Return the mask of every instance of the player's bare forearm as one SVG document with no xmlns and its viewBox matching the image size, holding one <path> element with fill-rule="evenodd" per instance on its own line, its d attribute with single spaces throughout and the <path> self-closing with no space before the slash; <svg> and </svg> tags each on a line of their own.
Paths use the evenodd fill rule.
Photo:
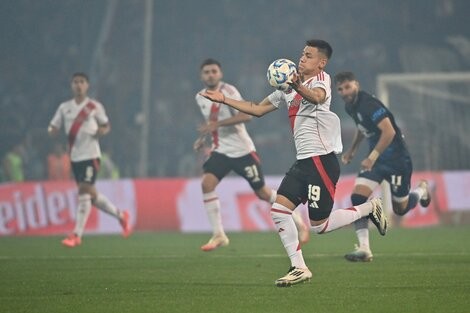
<svg viewBox="0 0 470 313">
<path fill-rule="evenodd" d="M 199 126 L 198 130 L 201 134 L 202 135 L 206 135 L 213 132 L 214 131 L 218 128 L 221 127 L 230 126 L 238 124 L 247 122 L 247 121 L 251 120 L 252 116 L 242 112 L 240 112 L 235 115 L 229 118 L 219 121 L 209 121 L 206 123 Z"/>
<path fill-rule="evenodd" d="M 381 129 L 381 135 L 376 145 L 372 151 L 371 154 L 376 154 L 380 155 L 392 142 L 394 138 L 396 133 L 391 122 L 389 118 L 384 118 L 378 125 L 379 129 Z M 371 159 L 374 159 L 373 155 Z"/>
<path fill-rule="evenodd" d="M 374 150 L 375 150 L 380 154 L 390 145 L 393 140 L 395 134 L 394 130 L 393 133 L 382 133 L 379 140 L 374 148 Z"/>
<path fill-rule="evenodd" d="M 100 125 L 97 132 L 97 136 L 99 136 L 100 137 L 105 135 L 109 133 L 111 129 L 110 124 L 108 123 L 106 124 Z"/>
<path fill-rule="evenodd" d="M 59 129 L 56 127 L 51 125 L 50 124 L 48 128 L 47 132 L 48 130 L 48 135 L 51 137 L 56 137 L 58 135 Z"/>
<path fill-rule="evenodd" d="M 253 102 L 249 101 L 244 101 L 226 98 L 224 94 L 218 91 L 208 90 L 200 93 L 200 95 L 212 101 L 225 104 L 242 112 L 253 116 L 260 117 L 268 113 L 277 109 L 266 97 L 261 103 L 257 104 Z"/>
<path fill-rule="evenodd" d="M 303 85 L 301 85 L 294 89 L 296 89 L 297 93 L 301 95 L 304 99 L 311 103 L 317 104 L 322 103 L 324 102 L 326 97 L 326 93 L 324 89 L 320 88 L 316 88 L 310 89 Z"/>
<path fill-rule="evenodd" d="M 359 147 L 364 138 L 364 135 L 358 130 L 357 129 L 350 149 L 353 154 L 354 155 Z"/>
<path fill-rule="evenodd" d="M 296 73 L 295 73 L 290 84 L 291 87 L 306 100 L 311 103 L 318 104 L 319 104 L 324 102 L 326 98 L 326 91 L 322 88 L 315 88 L 311 89 L 303 85 L 300 75 Z"/>
<path fill-rule="evenodd" d="M 354 157 L 355 154 L 360 144 L 364 137 L 364 136 L 357 128 L 351 147 L 342 155 L 341 159 L 343 164 L 349 164 Z"/>
<path fill-rule="evenodd" d="M 198 138 L 195 141 L 193 145 L 193 148 L 196 152 L 202 149 L 205 144 L 206 140 L 207 134 L 200 134 Z"/>
<path fill-rule="evenodd" d="M 257 117 L 260 117 L 276 109 L 269 101 L 266 97 L 260 104 L 249 101 L 242 101 L 229 98 L 226 98 L 224 104 L 229 105 L 229 106 L 247 114 Z"/>
<path fill-rule="evenodd" d="M 235 115 L 231 117 L 217 122 L 218 127 L 229 126 L 235 125 L 240 123 L 244 123 L 250 121 L 252 118 L 252 116 L 248 114 L 241 112 L 240 112 Z"/>
</svg>

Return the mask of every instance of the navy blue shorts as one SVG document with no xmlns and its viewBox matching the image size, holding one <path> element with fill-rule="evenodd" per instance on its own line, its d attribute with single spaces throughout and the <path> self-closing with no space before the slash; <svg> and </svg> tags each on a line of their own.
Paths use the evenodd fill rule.
<svg viewBox="0 0 470 313">
<path fill-rule="evenodd" d="M 77 184 L 83 183 L 94 184 L 100 167 L 100 159 L 92 159 L 88 160 L 75 162 L 71 162 L 72 168 L 73 173 Z"/>
<path fill-rule="evenodd" d="M 374 165 L 371 171 L 362 171 L 358 174 L 358 178 L 364 178 L 378 183 L 379 185 L 384 179 L 391 185 L 391 193 L 395 200 L 399 200 L 401 198 L 407 197 L 409 193 L 411 185 L 411 179 L 413 168 L 410 156 L 403 156 L 395 159 L 383 161 L 379 159 Z"/>
<path fill-rule="evenodd" d="M 232 158 L 217 152 L 212 152 L 208 160 L 203 165 L 203 169 L 204 173 L 210 173 L 217 177 L 220 182 L 232 169 L 236 173 L 244 178 L 250 185 L 253 190 L 258 190 L 265 186 L 265 181 L 259 158 L 255 151 L 253 152 L 241 157 L 236 158 Z"/>
<path fill-rule="evenodd" d="M 339 178 L 340 172 L 340 167 L 336 156 L 333 152 L 329 154 L 300 160 L 296 161 L 286 174 L 278 190 L 278 194 L 284 196 L 297 206 L 301 203 L 308 202 L 309 219 L 317 221 L 327 218 L 330 214 L 333 207 L 336 188 L 336 184 Z"/>
</svg>

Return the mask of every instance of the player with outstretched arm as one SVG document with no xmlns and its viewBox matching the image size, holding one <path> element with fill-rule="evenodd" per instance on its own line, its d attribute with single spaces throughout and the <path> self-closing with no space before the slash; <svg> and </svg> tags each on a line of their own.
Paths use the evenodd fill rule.
<svg viewBox="0 0 470 313">
<path fill-rule="evenodd" d="M 124 238 L 131 234 L 130 216 L 127 211 L 122 212 L 107 198 L 96 190 L 94 185 L 99 168 L 101 153 L 98 138 L 107 134 L 110 130 L 109 120 L 101 103 L 88 97 L 89 81 L 88 76 L 84 73 L 74 73 L 72 79 L 71 86 L 74 98 L 61 104 L 55 113 L 48 128 L 49 135 L 56 136 L 63 125 L 68 140 L 68 144 L 73 173 L 79 190 L 75 229 L 69 236 L 62 241 L 63 246 L 75 247 L 81 244 L 82 235 L 93 204 L 99 209 L 115 217 L 122 226 Z"/>
<path fill-rule="evenodd" d="M 342 159 L 343 164 L 349 164 L 363 139 L 367 138 L 369 146 L 369 154 L 361 163 L 361 169 L 356 180 L 351 199 L 353 205 L 359 205 L 367 201 L 375 188 L 384 180 L 390 183 L 392 198 L 393 210 L 397 215 L 402 216 L 416 206 L 418 202 L 424 207 L 428 206 L 431 200 L 427 181 L 422 180 L 416 188 L 410 193 L 410 187 L 412 171 L 412 161 L 400 129 L 396 124 L 394 116 L 382 102 L 368 93 L 360 89 L 360 85 L 353 72 L 341 72 L 334 76 L 336 88 L 345 103 L 345 108 L 356 124 L 357 128 L 351 147 L 343 154 Z M 355 228 L 359 243 L 353 251 L 344 256 L 348 261 L 361 261 L 366 262 L 371 261 L 373 257 L 370 247 L 369 241 L 368 220 L 363 218 L 355 222 Z"/>
<path fill-rule="evenodd" d="M 360 205 L 344 209 L 332 210 L 336 185 L 340 172 L 339 163 L 336 156 L 342 149 L 339 118 L 330 110 L 331 94 L 331 78 L 324 70 L 332 54 L 332 47 L 324 40 L 313 39 L 306 42 L 298 66 L 298 73 L 295 74 L 291 84 L 292 89 L 286 92 L 275 91 L 258 104 L 250 101 L 244 101 L 231 98 L 216 90 L 207 90 L 200 94 L 214 102 L 222 103 L 248 114 L 259 117 L 275 110 L 281 105 L 287 105 L 290 122 L 297 152 L 297 160 L 284 177 L 278 190 L 275 202 L 272 206 L 271 215 L 282 242 L 291 262 L 291 266 L 287 274 L 275 281 L 275 285 L 283 287 L 309 280 L 312 274 L 305 263 L 294 222 L 291 214 L 300 203 L 307 202 L 312 229 L 315 233 L 323 234 L 352 223 L 360 218 L 369 216 L 381 234 L 385 235 L 387 224 L 380 199 L 375 199 Z"/>
<path fill-rule="evenodd" d="M 193 146 L 196 151 L 200 150 L 210 135 L 212 143 L 212 150 L 210 156 L 203 166 L 204 173 L 201 184 L 204 204 L 212 229 L 213 234 L 209 241 L 200 248 L 204 251 L 211 251 L 219 247 L 229 245 L 229 240 L 225 233 L 222 222 L 220 210 L 220 202 L 215 189 L 221 180 L 232 170 L 246 180 L 259 198 L 272 204 L 276 198 L 276 191 L 271 189 L 266 186 L 260 160 L 252 140 L 247 131 L 244 123 L 248 122 L 252 116 L 216 102 L 210 101 L 199 94 L 208 91 L 215 91 L 238 100 L 242 98 L 237 88 L 223 81 L 222 65 L 215 59 L 205 59 L 200 66 L 200 76 L 205 88 L 196 95 L 196 101 L 205 120 L 204 124 L 199 127 L 199 136 Z M 308 228 L 299 215 L 294 215 L 295 221 L 298 228 L 301 242 L 307 242 L 309 235 Z"/>
</svg>

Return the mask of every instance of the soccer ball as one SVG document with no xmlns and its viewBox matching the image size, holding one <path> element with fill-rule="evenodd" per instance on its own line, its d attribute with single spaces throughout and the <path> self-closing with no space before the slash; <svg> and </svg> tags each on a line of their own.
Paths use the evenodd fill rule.
<svg viewBox="0 0 470 313">
<path fill-rule="evenodd" d="M 267 78 L 270 85 L 279 90 L 283 91 L 287 91 L 291 88 L 288 83 L 292 81 L 293 74 L 297 72 L 296 65 L 295 63 L 287 59 L 278 59 L 271 63 L 267 71 Z"/>
</svg>

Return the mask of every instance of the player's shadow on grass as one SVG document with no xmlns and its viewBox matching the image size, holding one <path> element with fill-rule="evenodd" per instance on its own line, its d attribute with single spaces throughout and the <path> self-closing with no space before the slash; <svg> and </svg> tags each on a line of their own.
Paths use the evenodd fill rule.
<svg viewBox="0 0 470 313">
<path fill-rule="evenodd" d="M 199 286 L 202 287 L 215 287 L 219 286 L 230 287 L 244 287 L 248 286 L 259 287 L 266 287 L 273 288 L 271 287 L 275 285 L 274 284 L 270 284 L 270 281 L 256 283 L 254 282 L 247 282 L 243 283 L 239 282 L 222 282 L 218 283 L 214 282 L 199 282 L 195 281 L 193 282 L 189 281 L 186 281 L 182 282 L 157 282 L 153 284 L 156 285 L 160 285 L 167 286 L 172 285 L 177 286 L 181 286 L 181 284 L 194 286 L 195 287 Z"/>
</svg>

